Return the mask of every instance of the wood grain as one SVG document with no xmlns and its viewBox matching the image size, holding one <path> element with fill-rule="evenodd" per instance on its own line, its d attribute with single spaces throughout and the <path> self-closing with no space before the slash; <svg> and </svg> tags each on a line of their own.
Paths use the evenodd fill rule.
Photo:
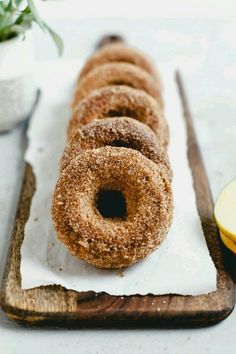
<svg viewBox="0 0 236 354">
<path fill-rule="evenodd" d="M 150 327 L 181 327 L 204 326 L 216 323 L 227 317 L 233 309 L 235 301 L 234 285 L 229 275 L 225 270 L 217 228 L 214 221 L 212 200 L 208 181 L 197 142 L 189 109 L 180 74 L 177 73 L 176 80 L 178 85 L 183 107 L 183 115 L 185 119 L 188 138 L 188 156 L 194 182 L 198 210 L 209 250 L 217 269 L 217 290 L 206 295 L 198 296 L 165 295 L 159 296 L 150 295 L 144 296 L 137 295 L 133 296 L 111 296 L 105 293 L 79 292 L 68 290 L 60 286 L 43 286 L 28 290 L 21 290 L 20 263 L 20 249 L 24 235 L 24 226 L 29 215 L 31 201 L 35 188 L 35 180 L 31 167 L 27 165 L 14 229 L 11 241 L 1 292 L 1 305 L 7 316 L 11 319 L 33 325 L 46 325 L 86 327 Z"/>
</svg>

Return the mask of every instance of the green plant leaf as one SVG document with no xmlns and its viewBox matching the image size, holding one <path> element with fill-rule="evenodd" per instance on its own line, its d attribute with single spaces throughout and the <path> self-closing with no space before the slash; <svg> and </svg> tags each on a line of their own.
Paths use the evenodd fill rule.
<svg viewBox="0 0 236 354">
<path fill-rule="evenodd" d="M 61 56 L 63 52 L 64 48 L 63 41 L 61 37 L 54 31 L 45 23 L 44 24 L 44 25 L 46 29 L 52 38 L 58 50 L 58 54 Z"/>
<path fill-rule="evenodd" d="M 10 0 L 6 6 L 6 11 L 12 11 L 13 9 L 13 2 L 14 1 Z"/>
<path fill-rule="evenodd" d="M 27 0 L 28 4 L 29 7 L 34 17 L 35 21 L 40 27 L 44 32 L 45 30 L 45 25 L 41 19 L 35 6 L 33 0 Z"/>
<path fill-rule="evenodd" d="M 20 5 L 25 2 L 22 0 L 0 0 L 0 42 L 1 42 L 14 37 L 20 34 L 24 34 L 27 29 L 31 27 L 32 22 L 37 23 L 42 30 L 50 35 L 57 47 L 59 55 L 61 55 L 63 51 L 63 42 L 60 36 L 51 29 L 40 17 L 36 8 L 33 0 L 27 0 L 27 5 L 22 9 Z"/>
<path fill-rule="evenodd" d="M 5 28 L 10 26 L 14 24 L 14 21 L 12 17 L 11 13 L 7 12 L 5 14 L 1 16 L 0 21 L 0 32 Z"/>
<path fill-rule="evenodd" d="M 16 24 L 20 24 L 25 22 L 29 22 L 33 23 L 31 22 L 35 19 L 34 18 L 29 7 L 26 7 L 19 15 L 15 22 Z"/>
<path fill-rule="evenodd" d="M 58 54 L 61 56 L 63 52 L 64 46 L 63 47 L 63 42 L 61 38 L 56 32 L 52 30 L 50 26 L 49 26 L 44 22 L 42 21 L 34 4 L 33 0 L 27 0 L 28 4 L 29 7 L 34 17 L 35 22 L 39 25 L 42 30 L 45 31 L 45 30 L 49 33 L 55 44 L 58 50 Z"/>
<path fill-rule="evenodd" d="M 14 0 L 12 1 L 14 6 L 17 8 L 19 7 L 19 6 L 22 2 L 22 0 Z"/>
<path fill-rule="evenodd" d="M 23 36 L 25 32 L 29 27 L 25 24 L 23 25 L 14 25 L 8 28 L 6 28 L 3 34 L 6 39 L 8 39 L 16 36 L 17 35 L 23 34 Z"/>
</svg>

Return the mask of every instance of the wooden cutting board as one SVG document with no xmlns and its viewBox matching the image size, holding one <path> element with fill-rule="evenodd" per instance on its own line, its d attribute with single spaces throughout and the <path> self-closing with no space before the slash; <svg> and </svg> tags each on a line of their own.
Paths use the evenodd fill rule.
<svg viewBox="0 0 236 354">
<path fill-rule="evenodd" d="M 157 296 L 153 295 L 117 296 L 112 296 L 105 293 L 85 292 L 79 292 L 68 290 L 58 285 L 50 286 L 43 286 L 28 290 L 21 290 L 20 261 L 20 249 L 24 235 L 24 227 L 29 215 L 31 201 L 35 188 L 35 181 L 33 173 L 29 165 L 27 165 L 14 229 L 11 241 L 1 292 L 1 305 L 7 316 L 11 319 L 30 324 L 88 327 L 94 326 L 107 327 L 137 327 L 141 326 L 160 327 L 171 327 L 204 326 L 216 323 L 227 317 L 234 308 L 235 300 L 234 285 L 224 266 L 218 232 L 213 215 L 213 205 L 208 181 L 197 142 L 180 74 L 176 73 L 176 80 L 181 98 L 188 139 L 188 157 L 193 176 L 198 210 L 207 244 L 217 270 L 217 290 L 206 295 L 197 296 L 165 295 Z"/>
</svg>

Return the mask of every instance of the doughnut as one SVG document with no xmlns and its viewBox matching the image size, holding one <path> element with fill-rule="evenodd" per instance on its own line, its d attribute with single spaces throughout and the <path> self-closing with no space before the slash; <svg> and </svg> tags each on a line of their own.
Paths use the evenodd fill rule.
<svg viewBox="0 0 236 354">
<path fill-rule="evenodd" d="M 162 109 L 163 103 L 161 95 L 161 91 L 158 85 L 154 79 L 147 72 L 140 68 L 132 64 L 124 63 L 109 63 L 100 65 L 92 70 L 80 80 L 78 81 L 74 98 L 72 104 L 72 108 L 75 108 L 76 105 L 93 90 L 106 86 L 119 85 L 123 85 L 132 87 L 135 89 L 140 89 L 146 92 L 155 98 L 159 104 Z"/>
<path fill-rule="evenodd" d="M 125 117 L 121 117 L 117 118 L 109 118 L 94 120 L 78 129 L 68 144 L 64 151 L 61 161 L 61 170 L 63 170 L 69 163 L 71 159 L 72 159 L 85 150 L 98 148 L 106 146 L 113 146 L 131 148 L 140 151 L 145 156 L 161 166 L 171 181 L 172 174 L 166 152 L 159 143 L 155 135 L 149 127 L 131 118 Z"/>
<path fill-rule="evenodd" d="M 116 116 L 127 116 L 133 118 L 142 122 L 149 126 L 156 134 L 162 146 L 167 147 L 169 139 L 169 132 L 167 123 L 157 102 L 153 98 L 143 91 L 124 86 L 108 86 L 93 91 L 77 105 L 69 122 L 68 129 L 68 138 L 70 139 L 78 128 L 80 126 L 88 123 L 94 119 Z"/>
<path fill-rule="evenodd" d="M 69 164 L 61 173 L 57 182 L 52 203 L 52 218 L 58 237 L 67 247 L 71 254 L 99 268 L 122 268 L 133 264 L 143 259 L 160 246 L 168 231 L 172 220 L 173 201 L 170 181 L 159 166 L 136 150 L 120 147 L 112 147 L 108 146 L 86 151 L 72 159 Z"/>
<path fill-rule="evenodd" d="M 139 50 L 119 41 L 120 42 L 106 44 L 105 46 L 95 52 L 87 61 L 82 69 L 79 77 L 80 79 L 93 69 L 99 65 L 114 62 L 119 62 L 128 63 L 132 64 L 141 68 L 150 74 L 156 79 L 158 83 L 160 88 L 162 87 L 161 81 L 159 75 L 155 69 L 154 65 L 149 58 L 140 51 Z"/>
</svg>

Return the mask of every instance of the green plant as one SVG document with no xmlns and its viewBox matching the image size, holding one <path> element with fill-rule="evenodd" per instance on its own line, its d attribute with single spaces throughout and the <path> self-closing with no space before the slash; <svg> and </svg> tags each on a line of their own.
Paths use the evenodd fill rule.
<svg viewBox="0 0 236 354">
<path fill-rule="evenodd" d="M 20 35 L 24 36 L 26 30 L 30 28 L 33 22 L 37 23 L 42 30 L 50 35 L 55 43 L 58 50 L 60 56 L 63 51 L 63 43 L 61 37 L 56 34 L 40 17 L 34 4 L 33 0 L 0 0 L 0 42 L 2 42 Z"/>
</svg>

